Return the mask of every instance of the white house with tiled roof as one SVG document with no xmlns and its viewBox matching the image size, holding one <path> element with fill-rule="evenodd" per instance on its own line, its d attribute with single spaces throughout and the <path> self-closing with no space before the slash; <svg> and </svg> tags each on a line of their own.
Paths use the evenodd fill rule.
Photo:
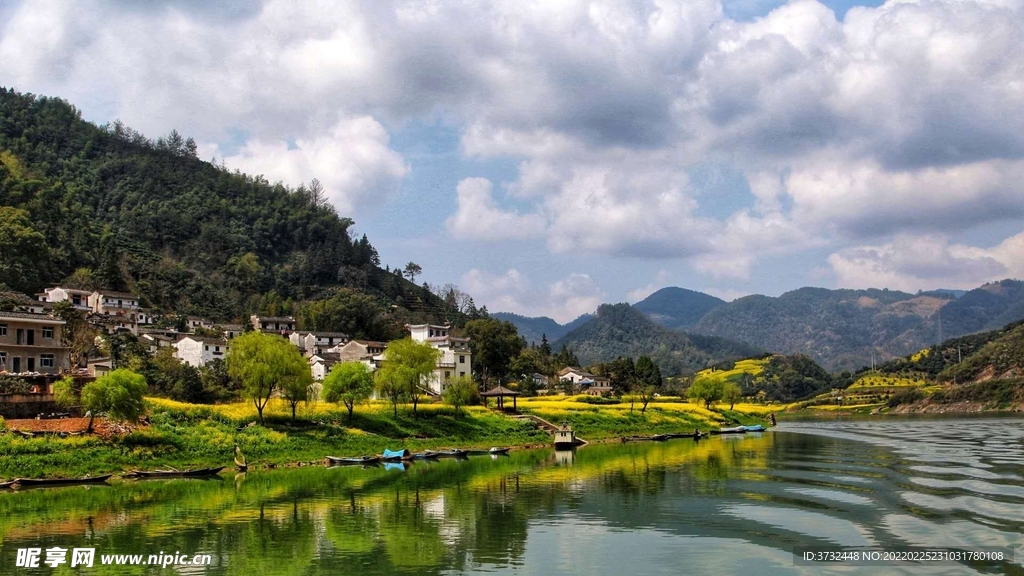
<svg viewBox="0 0 1024 576">
<path fill-rule="evenodd" d="M 349 341 L 348 335 L 340 332 L 321 332 L 297 331 L 289 334 L 289 341 L 296 346 L 307 356 L 317 355 L 325 352 L 337 346 L 341 346 L 345 344 Z"/>
<path fill-rule="evenodd" d="M 286 335 L 296 330 L 296 322 L 294 318 L 289 316 L 278 317 L 274 316 L 268 316 L 250 315 L 250 321 L 255 331 L 275 333 Z"/>
<path fill-rule="evenodd" d="M 429 389 L 436 394 L 441 394 L 445 387 L 445 383 L 452 378 L 462 376 L 472 377 L 472 358 L 469 346 L 470 339 L 451 336 L 449 325 L 442 325 L 420 324 L 422 325 L 407 325 L 411 338 L 418 342 L 426 342 L 441 352 L 435 369 L 428 382 Z"/>
<path fill-rule="evenodd" d="M 93 293 L 92 291 L 60 287 L 47 288 L 42 292 L 35 295 L 40 302 L 45 302 L 54 303 L 68 301 L 77 309 L 87 312 L 92 310 L 89 300 Z"/>
<path fill-rule="evenodd" d="M 186 335 L 174 343 L 176 357 L 183 362 L 194 367 L 200 367 L 217 359 L 225 360 L 229 352 L 228 343 L 225 339 Z"/>
</svg>

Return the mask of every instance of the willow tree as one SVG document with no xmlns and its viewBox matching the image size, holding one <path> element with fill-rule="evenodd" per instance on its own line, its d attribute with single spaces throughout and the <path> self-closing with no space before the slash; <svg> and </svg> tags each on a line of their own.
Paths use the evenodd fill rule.
<svg viewBox="0 0 1024 576">
<path fill-rule="evenodd" d="M 83 407 L 91 413 L 87 431 L 91 432 L 95 415 L 99 412 L 105 412 L 111 419 L 135 422 L 144 411 L 143 397 L 147 390 L 147 385 L 145 377 L 128 369 L 117 369 L 107 374 L 86 385 L 81 392 L 81 402 Z"/>
<path fill-rule="evenodd" d="M 365 363 L 357 361 L 347 361 L 334 366 L 324 379 L 322 391 L 322 399 L 331 403 L 343 403 L 348 411 L 348 421 L 351 422 L 355 405 L 366 401 L 372 394 L 374 383 L 372 370 Z"/>
<path fill-rule="evenodd" d="M 419 397 L 422 392 L 429 384 L 429 380 L 434 372 L 441 352 L 428 343 L 414 341 L 410 337 L 390 342 L 386 347 L 384 365 L 389 364 L 404 367 L 403 375 L 405 376 L 405 392 L 412 402 L 413 406 L 413 414 L 416 415 Z"/>
<path fill-rule="evenodd" d="M 293 420 L 297 403 L 308 399 L 308 391 L 312 381 L 310 369 L 298 349 L 281 336 L 258 332 L 250 332 L 234 338 L 230 345 L 230 353 L 227 358 L 228 374 L 234 379 L 241 383 L 242 392 L 245 397 L 253 402 L 257 410 L 260 424 L 264 424 L 263 412 L 275 392 L 279 389 L 292 406 Z"/>
</svg>

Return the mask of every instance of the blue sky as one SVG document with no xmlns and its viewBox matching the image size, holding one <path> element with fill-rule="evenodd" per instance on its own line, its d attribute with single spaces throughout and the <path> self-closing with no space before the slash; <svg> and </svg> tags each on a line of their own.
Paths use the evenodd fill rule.
<svg viewBox="0 0 1024 576">
<path fill-rule="evenodd" d="M 605 302 L 636 301 L 660 287 L 676 285 L 731 298 L 753 293 L 775 295 L 807 284 L 828 287 L 969 288 L 990 280 L 1024 276 L 1024 118 L 1018 113 L 1024 106 L 1024 7 L 1021 0 L 901 0 L 896 2 L 717 0 L 582 0 L 475 3 L 336 2 L 319 5 L 272 0 L 216 3 L 181 0 L 163 3 L 0 2 L 0 85 L 67 98 L 98 124 L 118 118 L 153 137 L 174 129 L 197 138 L 203 157 L 295 186 L 316 176 L 323 182 L 340 213 L 352 216 L 390 266 L 419 262 L 430 284 L 455 283 L 491 309 L 568 320 Z"/>
</svg>

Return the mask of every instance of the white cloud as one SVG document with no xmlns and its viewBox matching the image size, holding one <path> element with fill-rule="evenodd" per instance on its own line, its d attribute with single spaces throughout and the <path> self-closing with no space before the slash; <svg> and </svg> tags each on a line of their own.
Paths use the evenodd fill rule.
<svg viewBox="0 0 1024 576">
<path fill-rule="evenodd" d="M 484 304 L 492 311 L 506 311 L 529 316 L 547 316 L 561 323 L 568 322 L 586 313 L 593 313 L 604 300 L 605 294 L 588 274 L 573 273 L 546 286 L 539 286 L 515 269 L 510 269 L 503 274 L 494 274 L 474 268 L 462 276 L 461 285 L 473 295 L 478 304 Z"/>
<path fill-rule="evenodd" d="M 853 288 L 886 287 L 908 291 L 925 290 L 940 288 L 973 288 L 984 282 L 1000 280 L 1009 277 L 1024 278 L 1024 231 L 1005 240 L 997 246 L 987 249 L 963 244 L 951 243 L 947 237 L 940 235 L 902 235 L 885 244 L 861 246 L 844 249 L 830 255 L 828 261 L 840 286 Z"/>
<path fill-rule="evenodd" d="M 485 178 L 466 178 L 459 182 L 457 189 L 458 205 L 457 212 L 445 222 L 448 229 L 455 237 L 467 239 L 492 241 L 529 238 L 542 234 L 545 226 L 544 218 L 535 214 L 522 216 L 512 211 L 503 211 L 496 206 L 492 197 L 493 184 Z"/>
<path fill-rule="evenodd" d="M 498 240 L 544 234 L 552 252 L 686 260 L 699 272 L 714 278 L 749 279 L 757 258 L 831 243 L 837 254 L 850 245 L 874 246 L 898 235 L 935 235 L 1024 218 L 1019 186 L 1024 179 L 1024 4 L 1018 0 L 891 0 L 879 7 L 852 7 L 842 21 L 816 0 L 795 0 L 747 23 L 727 19 L 718 0 L 607 0 L 524 3 L 514 0 L 485 3 L 344 3 L 330 6 L 271 0 L 228 9 L 206 4 L 23 2 L 0 29 L 1 81 L 24 90 L 56 94 L 156 136 L 175 128 L 204 142 L 226 142 L 237 132 L 249 135 L 227 163 L 294 184 L 318 176 L 342 211 L 390 196 L 409 168 L 388 143 L 384 126 L 400 128 L 410 121 L 440 119 L 459 128 L 464 155 L 517 161 L 520 173 L 503 188 L 527 207 L 509 211 L 487 183 L 460 183 L 458 211 L 446 222 L 453 235 L 472 240 Z M 708 161 L 731 166 L 749 175 L 753 204 L 716 211 L 716 199 L 695 195 L 686 169 Z M 894 242 L 892 250 L 918 249 L 908 242 Z M 890 259 L 847 255 L 852 261 Z"/>
<path fill-rule="evenodd" d="M 279 180 L 294 186 L 317 177 L 324 186 L 331 203 L 343 213 L 349 213 L 358 208 L 386 202 L 396 194 L 402 178 L 409 172 L 410 168 L 398 153 L 388 147 L 388 135 L 384 128 L 370 116 L 341 118 L 329 132 L 296 141 L 291 149 L 286 141 L 249 140 L 236 154 L 222 158 L 226 165 L 254 175 L 262 174 L 271 181 Z M 202 152 L 216 155 L 219 151 L 215 146 L 204 148 Z"/>
</svg>

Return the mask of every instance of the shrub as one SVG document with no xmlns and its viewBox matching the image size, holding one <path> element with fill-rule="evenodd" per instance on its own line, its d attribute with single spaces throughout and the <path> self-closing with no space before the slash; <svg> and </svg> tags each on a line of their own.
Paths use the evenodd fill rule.
<svg viewBox="0 0 1024 576">
<path fill-rule="evenodd" d="M 911 404 L 924 399 L 925 395 L 919 389 L 905 389 L 893 395 L 889 398 L 888 405 L 890 408 L 898 406 L 902 404 Z"/>
<path fill-rule="evenodd" d="M 578 402 L 597 405 L 608 405 L 619 404 L 622 402 L 618 399 L 599 396 L 583 396 L 576 399 Z"/>
<path fill-rule="evenodd" d="M 6 431 L 6 425 L 3 417 L 0 417 L 0 432 Z"/>
<path fill-rule="evenodd" d="M 31 388 L 27 381 L 20 377 L 8 375 L 2 375 L 0 378 L 0 394 L 25 394 L 29 393 Z"/>
</svg>

